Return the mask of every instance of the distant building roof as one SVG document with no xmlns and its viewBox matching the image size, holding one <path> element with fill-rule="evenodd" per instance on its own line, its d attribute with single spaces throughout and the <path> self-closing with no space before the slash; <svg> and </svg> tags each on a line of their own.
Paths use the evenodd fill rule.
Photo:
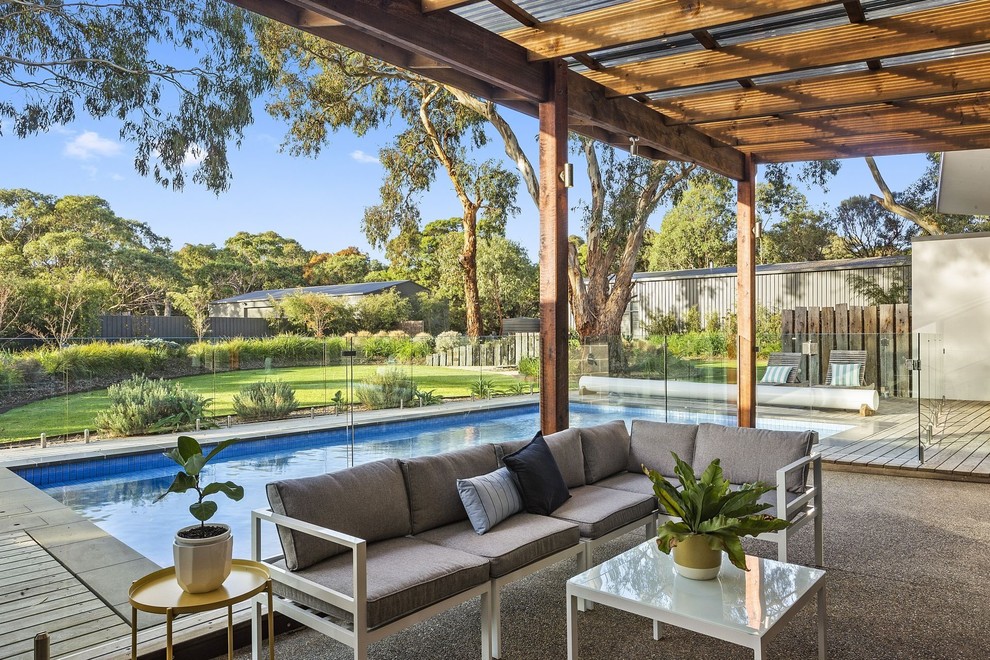
<svg viewBox="0 0 990 660">
<path fill-rule="evenodd" d="M 796 272 L 815 272 L 871 268 L 883 268 L 899 266 L 911 266 L 911 256 L 892 256 L 890 257 L 878 257 L 787 263 L 757 265 L 756 275 L 773 273 Z M 657 272 L 642 272 L 633 274 L 633 280 L 657 280 L 736 276 L 736 266 L 727 266 L 714 268 Z"/>
<path fill-rule="evenodd" d="M 313 293 L 331 296 L 355 296 L 379 293 L 403 284 L 412 284 L 425 290 L 425 288 L 409 280 L 396 280 L 398 281 L 372 282 L 332 285 L 316 286 L 254 291 L 215 301 L 213 303 L 231 303 L 273 299 L 279 300 L 290 295 L 301 293 Z"/>
</svg>

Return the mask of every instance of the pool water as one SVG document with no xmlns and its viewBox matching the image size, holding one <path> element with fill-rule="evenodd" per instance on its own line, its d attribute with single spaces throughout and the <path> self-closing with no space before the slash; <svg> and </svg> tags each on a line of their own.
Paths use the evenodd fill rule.
<svg viewBox="0 0 990 660">
<path fill-rule="evenodd" d="M 234 532 L 235 556 L 250 557 L 250 510 L 268 506 L 265 484 L 276 480 L 316 475 L 383 458 L 401 458 L 438 453 L 484 443 L 531 438 L 539 424 L 537 405 L 516 407 L 367 426 L 356 427 L 353 451 L 344 428 L 239 443 L 228 448 L 204 470 L 205 482 L 229 480 L 244 487 L 245 497 L 238 503 L 216 495 L 220 509 L 212 521 L 230 524 Z M 175 464 L 157 452 L 58 465 L 16 469 L 21 476 L 161 566 L 172 565 L 171 539 L 177 529 L 195 522 L 187 507 L 194 501 L 192 493 L 171 494 L 158 503 L 153 500 L 168 488 L 176 471 Z M 629 425 L 633 418 L 677 422 L 707 422 L 734 424 L 735 420 L 726 416 L 669 412 L 660 409 L 572 404 L 570 411 L 571 426 L 587 426 L 621 418 Z M 759 427 L 786 430 L 805 430 L 810 426 L 798 420 L 760 419 Z M 267 525 L 263 531 L 263 556 L 280 555 L 281 551 L 274 529 Z M 849 426 L 814 424 L 821 438 L 846 430 Z"/>
</svg>

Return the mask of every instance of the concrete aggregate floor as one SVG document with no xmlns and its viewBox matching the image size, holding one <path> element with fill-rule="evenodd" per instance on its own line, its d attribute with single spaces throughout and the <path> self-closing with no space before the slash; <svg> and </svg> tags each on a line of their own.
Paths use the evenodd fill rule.
<svg viewBox="0 0 990 660">
<path fill-rule="evenodd" d="M 827 573 L 829 630 L 828 659 L 984 659 L 990 655 L 990 485 L 826 471 L 825 476 L 825 566 Z M 565 580 L 574 573 L 574 561 L 565 561 L 509 586 L 502 594 L 503 656 L 506 660 L 553 660 L 566 658 Z M 749 650 L 667 625 L 663 640 L 653 641 L 650 621 L 600 605 L 580 618 L 581 657 L 596 660 L 644 658 L 716 660 L 754 657 Z M 446 660 L 475 660 L 480 657 L 480 615 L 476 600 L 393 636 L 371 648 L 371 660 L 401 659 Z M 814 604 L 800 612 L 769 645 L 769 657 L 783 659 L 817 658 Z M 348 648 L 306 629 L 279 636 L 276 641 L 277 658 L 334 660 L 354 657 Z M 792 541 L 791 560 L 798 563 L 813 563 L 812 529 L 806 528 Z M 601 549 L 598 561 L 641 543 L 641 534 L 629 534 Z M 750 540 L 746 551 L 762 556 L 776 557 L 776 545 Z M 238 660 L 250 658 L 249 650 L 241 649 Z"/>
</svg>

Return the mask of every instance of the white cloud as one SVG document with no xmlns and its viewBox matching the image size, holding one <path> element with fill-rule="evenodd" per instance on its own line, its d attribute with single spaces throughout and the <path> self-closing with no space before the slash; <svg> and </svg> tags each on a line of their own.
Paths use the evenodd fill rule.
<svg viewBox="0 0 990 660">
<path fill-rule="evenodd" d="M 352 159 L 360 163 L 373 164 L 379 164 L 380 162 L 378 158 L 372 155 L 366 153 L 361 150 L 354 150 L 350 155 Z"/>
<path fill-rule="evenodd" d="M 200 164 L 206 158 L 206 152 L 198 147 L 198 145 L 193 144 L 187 151 L 182 164 L 183 168 L 189 168 Z"/>
<path fill-rule="evenodd" d="M 69 157 L 81 160 L 87 160 L 97 157 L 110 157 L 119 154 L 122 149 L 120 143 L 104 138 L 92 131 L 86 131 L 66 143 L 64 150 L 64 154 Z"/>
<path fill-rule="evenodd" d="M 126 178 L 124 176 L 116 173 L 114 173 L 110 175 L 111 180 L 116 181 L 122 181 Z"/>
</svg>

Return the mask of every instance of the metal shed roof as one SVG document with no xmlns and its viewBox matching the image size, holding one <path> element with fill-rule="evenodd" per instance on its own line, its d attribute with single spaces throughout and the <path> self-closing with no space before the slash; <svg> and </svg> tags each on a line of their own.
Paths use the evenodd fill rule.
<svg viewBox="0 0 990 660">
<path fill-rule="evenodd" d="M 331 296 L 355 296 L 379 293 L 397 286 L 408 283 L 426 290 L 425 288 L 409 280 L 397 280 L 399 281 L 375 282 L 303 287 L 255 291 L 215 301 L 215 303 L 229 303 L 244 302 L 273 299 L 278 300 L 293 294 L 304 293 L 313 293 Z"/>
</svg>

